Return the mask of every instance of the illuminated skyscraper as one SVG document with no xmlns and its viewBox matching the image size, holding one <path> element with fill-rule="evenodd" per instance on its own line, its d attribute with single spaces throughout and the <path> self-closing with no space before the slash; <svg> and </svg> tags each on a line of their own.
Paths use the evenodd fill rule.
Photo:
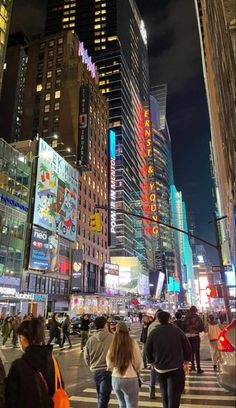
<svg viewBox="0 0 236 408">
<path fill-rule="evenodd" d="M 2 80 L 3 76 L 3 72 L 4 68 L 5 58 L 7 43 L 10 20 L 12 5 L 13 1 L 11 0 L 0 0 L 0 94 L 1 92 Z"/>
<path fill-rule="evenodd" d="M 149 80 L 148 67 L 148 59 L 145 28 L 134 0 L 111 0 L 107 1 L 89 0 L 66 1 L 62 0 L 51 0 L 48 5 L 46 31 L 47 35 L 62 30 L 74 30 L 84 43 L 97 67 L 99 75 L 99 83 L 101 91 L 109 100 L 109 124 L 116 134 L 116 207 L 130 212 L 141 199 L 141 193 L 143 181 L 143 177 L 140 171 L 144 164 L 144 158 L 140 155 L 139 142 L 139 119 L 142 114 L 143 103 L 148 101 Z M 118 214 L 117 218 L 116 233 L 116 243 L 111 252 L 112 256 L 136 256 L 134 230 L 135 226 L 130 216 Z"/>
</svg>

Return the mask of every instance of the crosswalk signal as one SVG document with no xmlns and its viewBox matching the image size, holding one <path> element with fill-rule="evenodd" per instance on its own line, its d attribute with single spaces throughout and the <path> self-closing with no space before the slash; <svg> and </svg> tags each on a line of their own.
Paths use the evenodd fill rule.
<svg viewBox="0 0 236 408">
<path fill-rule="evenodd" d="M 90 227 L 91 231 L 95 233 L 97 232 L 101 232 L 102 227 L 101 224 L 101 217 L 99 213 L 97 211 L 97 213 L 90 215 Z"/>
<path fill-rule="evenodd" d="M 215 298 L 217 297 L 216 287 L 212 285 L 211 286 L 207 286 L 206 289 L 206 294 L 208 297 Z"/>
</svg>

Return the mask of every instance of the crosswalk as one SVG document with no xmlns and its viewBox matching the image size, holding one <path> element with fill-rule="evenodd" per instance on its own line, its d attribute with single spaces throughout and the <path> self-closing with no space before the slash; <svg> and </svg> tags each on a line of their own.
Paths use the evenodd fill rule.
<svg viewBox="0 0 236 408">
<path fill-rule="evenodd" d="M 181 399 L 181 408 L 199 408 L 203 406 L 213 408 L 226 408 L 235 407 L 235 397 L 220 387 L 217 382 L 217 378 L 210 361 L 201 362 L 204 373 L 200 375 L 191 372 L 186 379 L 185 389 Z M 147 407 L 152 408 L 163 407 L 160 395 L 159 385 L 156 386 L 156 400 L 149 400 L 149 384 L 150 370 L 143 370 L 141 374 L 142 382 L 142 387 L 139 393 L 139 408 Z M 79 395 L 72 395 L 70 398 L 72 408 L 77 408 L 81 407 L 86 408 L 95 408 L 97 405 L 96 387 L 88 387 L 83 389 Z M 109 407 L 118 407 L 118 402 L 114 393 L 113 392 L 109 403 Z"/>
<path fill-rule="evenodd" d="M 52 342 L 51 344 L 53 345 L 53 352 L 56 353 L 60 353 L 65 354 L 70 353 L 77 350 L 78 351 L 80 351 L 81 347 L 81 345 L 79 340 L 80 339 L 71 337 L 72 347 L 73 348 L 69 348 L 69 343 L 68 345 L 67 341 L 62 349 L 59 348 L 59 345 Z M 18 345 L 17 347 L 13 346 L 13 345 L 10 339 L 9 339 L 4 346 L 0 346 L 1 349 L 4 353 L 4 349 L 6 351 L 14 350 L 19 352 L 20 348 Z M 48 340 L 47 338 L 46 341 Z"/>
</svg>

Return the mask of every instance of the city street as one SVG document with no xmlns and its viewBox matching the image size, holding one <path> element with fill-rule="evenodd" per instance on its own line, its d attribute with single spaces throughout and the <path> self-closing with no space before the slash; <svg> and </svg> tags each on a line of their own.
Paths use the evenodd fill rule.
<svg viewBox="0 0 236 408">
<path fill-rule="evenodd" d="M 96 391 L 90 371 L 85 365 L 82 352 L 80 350 L 80 343 L 77 337 L 72 336 L 73 349 L 68 349 L 67 344 L 61 352 L 56 345 L 54 349 L 55 354 L 58 359 L 66 386 L 66 389 L 69 394 L 72 408 L 95 408 L 97 405 Z M 216 375 L 213 370 L 209 354 L 208 342 L 205 339 L 202 343 L 201 357 L 202 359 L 202 368 L 205 374 L 199 375 L 192 373 L 187 377 L 185 389 L 181 402 L 181 407 L 196 407 L 205 406 L 213 408 L 218 408 L 222 407 L 227 408 L 235 406 L 235 397 L 220 387 L 217 383 Z M 139 407 L 162 407 L 159 386 L 156 387 L 156 400 L 149 400 L 149 370 L 143 370 L 141 375 L 143 384 L 139 394 L 140 398 Z M 8 370 L 12 361 L 21 355 L 21 350 L 12 348 L 9 341 L 3 351 L 7 360 L 6 369 Z M 140 336 L 140 324 L 133 324 L 131 332 L 131 335 L 138 340 Z M 118 406 L 117 400 L 113 392 L 110 402 L 110 406 Z"/>
</svg>

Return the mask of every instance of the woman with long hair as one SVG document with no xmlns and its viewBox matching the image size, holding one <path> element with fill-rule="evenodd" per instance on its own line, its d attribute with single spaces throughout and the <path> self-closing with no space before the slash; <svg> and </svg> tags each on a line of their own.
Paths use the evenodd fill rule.
<svg viewBox="0 0 236 408">
<path fill-rule="evenodd" d="M 139 379 L 139 374 L 143 366 L 143 362 L 141 352 L 136 341 L 130 337 L 128 326 L 123 322 L 117 323 L 116 330 L 107 357 L 107 362 L 108 370 L 112 370 L 112 385 L 118 399 L 120 408 L 138 408 Z"/>
<path fill-rule="evenodd" d="M 18 330 L 18 336 L 19 344 L 23 352 L 22 357 L 14 361 L 11 366 L 6 383 L 6 408 L 52 408 L 54 404 L 52 399 L 55 392 L 55 372 L 54 363 L 52 355 L 52 346 L 48 346 L 44 345 L 44 329 L 39 318 L 34 318 L 31 320 L 26 320 L 22 322 Z"/>
</svg>

